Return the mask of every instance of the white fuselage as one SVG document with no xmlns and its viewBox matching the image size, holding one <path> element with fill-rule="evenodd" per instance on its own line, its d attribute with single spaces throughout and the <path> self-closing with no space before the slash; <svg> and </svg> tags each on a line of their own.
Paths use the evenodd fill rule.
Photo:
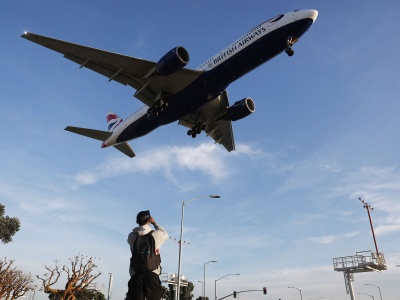
<svg viewBox="0 0 400 300">
<path fill-rule="evenodd" d="M 261 24 L 257 26 L 246 34 L 199 66 L 196 70 L 201 70 L 208 71 L 214 68 L 230 58 L 231 57 L 241 51 L 245 50 L 249 46 L 264 36 L 277 29 L 295 21 L 307 18 L 311 18 L 315 21 L 319 13 L 316 10 L 299 10 L 280 15 L 270 19 Z"/>
</svg>

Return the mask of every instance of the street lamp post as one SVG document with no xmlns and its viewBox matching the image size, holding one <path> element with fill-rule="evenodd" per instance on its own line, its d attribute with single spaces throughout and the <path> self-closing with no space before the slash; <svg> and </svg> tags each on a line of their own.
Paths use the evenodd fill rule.
<svg viewBox="0 0 400 300">
<path fill-rule="evenodd" d="M 216 280 L 215 281 L 215 300 L 217 300 L 217 281 L 219 281 L 219 280 L 224 278 L 230 275 L 241 275 L 238 273 L 234 274 L 227 274 L 220 278 Z"/>
<path fill-rule="evenodd" d="M 177 291 L 177 295 L 176 300 L 180 300 L 180 292 L 181 274 L 181 264 L 182 248 L 183 234 L 184 214 L 184 209 L 185 205 L 189 204 L 191 201 L 202 198 L 208 198 L 206 197 L 213 198 L 220 198 L 220 196 L 218 195 L 205 195 L 207 196 L 201 196 L 192 198 L 188 201 L 186 203 L 182 201 L 181 225 L 180 230 L 179 251 L 178 264 L 178 278 Z M 205 286 L 205 281 L 204 284 Z"/>
<path fill-rule="evenodd" d="M 366 293 L 359 293 L 357 294 L 362 294 L 366 295 L 370 297 L 372 297 L 373 300 L 374 300 L 374 297 L 373 296 Z"/>
<path fill-rule="evenodd" d="M 200 282 L 202 283 L 201 292 L 202 290 L 202 300 L 204 300 L 203 289 L 203 281 L 197 281 Z"/>
<path fill-rule="evenodd" d="M 298 290 L 300 292 L 301 300 L 302 300 L 302 293 L 301 289 L 299 289 L 295 287 L 289 287 L 287 288 L 292 288 Z"/>
<path fill-rule="evenodd" d="M 381 292 L 379 286 L 378 286 L 371 284 L 365 284 L 367 287 L 367 285 L 376 287 L 377 288 L 378 288 L 380 296 L 380 299 L 382 300 Z"/>
<path fill-rule="evenodd" d="M 204 295 L 203 298 L 204 296 L 203 300 L 205 300 L 206 294 L 206 275 L 205 277 L 206 271 L 206 264 L 210 263 L 211 262 L 215 263 L 218 261 L 216 261 L 212 260 L 214 261 L 209 261 L 204 263 L 204 276 L 203 281 L 204 279 L 203 292 Z"/>
<path fill-rule="evenodd" d="M 108 297 L 107 300 L 111 300 L 110 299 L 112 284 L 112 273 L 109 273 L 110 276 L 109 277 L 108 293 Z"/>
</svg>

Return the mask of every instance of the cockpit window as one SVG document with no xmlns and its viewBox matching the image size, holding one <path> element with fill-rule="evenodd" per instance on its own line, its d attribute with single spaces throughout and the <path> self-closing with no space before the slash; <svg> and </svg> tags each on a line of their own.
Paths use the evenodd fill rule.
<svg viewBox="0 0 400 300">
<path fill-rule="evenodd" d="M 276 22 L 281 19 L 284 15 L 280 15 L 276 17 L 269 20 L 270 23 L 272 23 Z"/>
</svg>

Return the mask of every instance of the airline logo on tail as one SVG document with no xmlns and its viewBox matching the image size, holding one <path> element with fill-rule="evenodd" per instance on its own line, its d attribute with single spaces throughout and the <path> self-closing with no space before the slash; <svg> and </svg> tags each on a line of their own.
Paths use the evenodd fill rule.
<svg viewBox="0 0 400 300">
<path fill-rule="evenodd" d="M 113 132 L 116 128 L 122 121 L 122 119 L 116 114 L 112 111 L 109 111 L 107 114 L 107 120 L 108 130 L 109 132 Z"/>
</svg>

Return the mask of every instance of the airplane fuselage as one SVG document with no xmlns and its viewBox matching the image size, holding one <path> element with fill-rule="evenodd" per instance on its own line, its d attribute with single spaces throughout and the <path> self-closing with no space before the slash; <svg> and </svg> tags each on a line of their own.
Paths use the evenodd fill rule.
<svg viewBox="0 0 400 300">
<path fill-rule="evenodd" d="M 181 91 L 172 95 L 168 99 L 168 106 L 158 115 L 154 117 L 149 117 L 147 105 L 141 108 L 118 126 L 109 139 L 104 142 L 102 146 L 110 146 L 143 136 L 160 126 L 174 122 L 191 113 L 218 96 L 233 82 L 247 73 L 289 48 L 305 33 L 315 20 L 318 14 L 316 10 L 301 10 L 280 15 L 261 24 L 214 56 L 198 67 L 197 70 L 205 72 Z"/>
</svg>

